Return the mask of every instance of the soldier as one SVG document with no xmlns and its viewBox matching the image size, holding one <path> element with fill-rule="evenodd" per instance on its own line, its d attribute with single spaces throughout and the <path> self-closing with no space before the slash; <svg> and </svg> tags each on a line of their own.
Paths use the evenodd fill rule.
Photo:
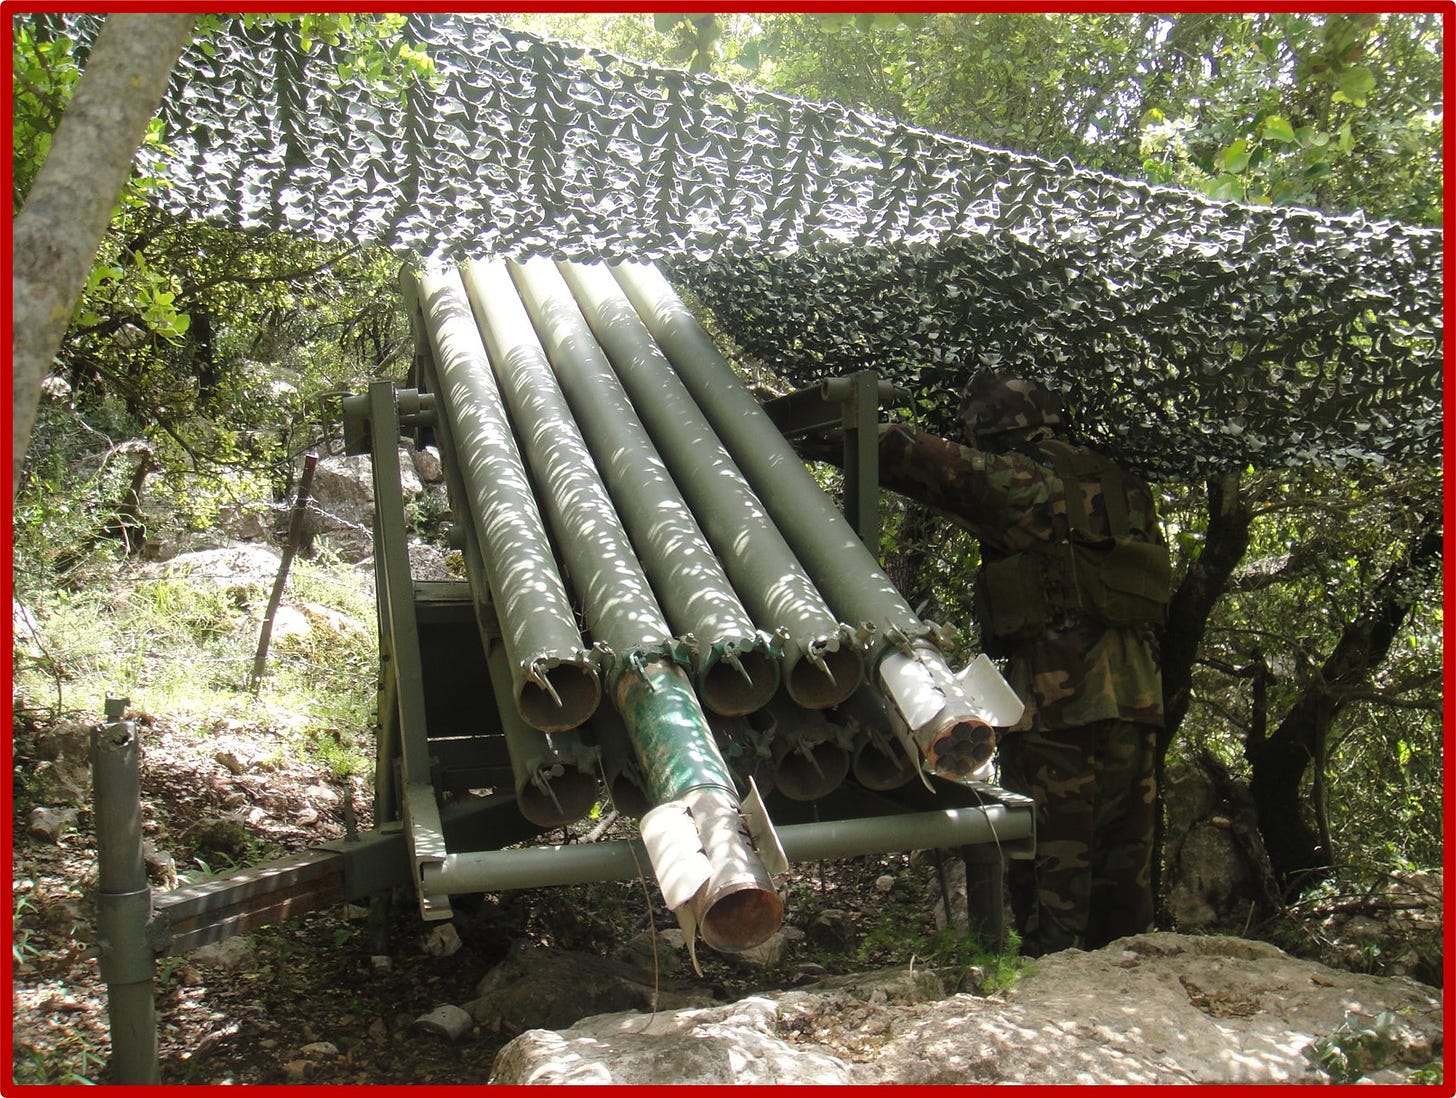
<svg viewBox="0 0 1456 1098">
<path fill-rule="evenodd" d="M 1010 863 L 1009 890 L 1027 956 L 1073 947 L 1091 949 L 1149 928 L 1154 913 L 1150 876 L 1155 807 L 1154 744 L 1163 716 L 1159 638 L 1170 585 L 1169 557 L 1148 484 L 1099 454 L 1055 437 L 1065 417 L 1055 396 L 1031 381 L 983 371 L 970 378 L 959 408 L 969 446 L 895 424 L 880 428 L 880 483 L 945 513 L 978 537 L 984 558 L 976 582 L 977 613 L 987 654 L 1007 660 L 1006 678 L 1027 706 L 1023 718 L 1002 740 L 999 752 L 1002 785 L 1035 799 L 1036 857 Z"/>
</svg>

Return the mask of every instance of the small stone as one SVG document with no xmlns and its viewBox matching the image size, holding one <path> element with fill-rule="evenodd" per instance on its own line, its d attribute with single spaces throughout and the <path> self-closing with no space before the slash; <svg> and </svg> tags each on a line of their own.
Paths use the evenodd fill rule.
<svg viewBox="0 0 1456 1098">
<path fill-rule="evenodd" d="M 307 1056 L 313 1056 L 334 1057 L 339 1055 L 339 1049 L 333 1043 L 326 1041 L 317 1041 L 304 1046 L 300 1049 L 301 1053 Z"/>
<path fill-rule="evenodd" d="M 252 961 L 254 953 L 252 939 L 246 936 L 235 936 L 201 946 L 192 951 L 189 956 L 196 964 L 226 971 L 240 971 Z"/>
<path fill-rule="evenodd" d="M 214 760 L 235 775 L 241 775 L 246 771 L 247 765 L 234 751 L 220 751 L 214 755 Z"/>
<path fill-rule="evenodd" d="M 308 787 L 304 790 L 304 794 L 310 801 L 320 804 L 333 804 L 339 800 L 339 794 L 329 786 L 321 784 L 316 784 Z"/>
<path fill-rule="evenodd" d="M 436 957 L 448 957 L 459 951 L 463 944 L 453 923 L 446 922 L 436 926 L 424 940 L 422 944 L 424 951 Z"/>
<path fill-rule="evenodd" d="M 829 949 L 843 950 L 852 942 L 854 935 L 853 926 L 847 914 L 840 909 L 826 909 L 813 919 L 806 930 L 807 936 L 816 944 Z"/>
<path fill-rule="evenodd" d="M 894 888 L 895 880 L 893 876 L 886 874 L 878 877 L 874 883 L 875 889 L 881 893 L 888 893 Z"/>
<path fill-rule="evenodd" d="M 454 1043 L 473 1029 L 474 1020 L 470 1013 L 459 1007 L 449 1003 L 436 1008 L 429 1013 L 415 1020 L 414 1025 L 417 1029 L 434 1034 Z"/>
<path fill-rule="evenodd" d="M 78 809 L 66 807 L 59 808 L 38 806 L 32 810 L 29 819 L 29 833 L 31 837 L 42 841 L 57 842 L 63 833 L 74 825 L 78 817 Z"/>
<path fill-rule="evenodd" d="M 376 954 L 371 956 L 370 960 L 372 968 L 378 971 L 387 971 L 391 969 L 392 965 L 391 958 L 387 955 L 380 955 Z"/>
<path fill-rule="evenodd" d="M 758 945 L 731 955 L 734 959 L 743 963 L 765 968 L 773 967 L 782 960 L 790 944 L 805 937 L 804 932 L 794 927 L 784 927 L 769 938 Z"/>
<path fill-rule="evenodd" d="M 173 854 L 164 850 L 159 850 L 152 839 L 143 838 L 143 855 L 150 879 L 169 888 L 174 887 L 177 883 L 176 863 Z"/>
<path fill-rule="evenodd" d="M 794 966 L 792 974 L 794 984 L 801 984 L 813 982 L 823 978 L 828 975 L 828 970 L 822 965 L 812 962 L 802 962 Z"/>
<path fill-rule="evenodd" d="M 304 1079 L 312 1065 L 307 1060 L 294 1060 L 283 1064 L 283 1072 L 289 1082 L 298 1082 Z"/>
</svg>

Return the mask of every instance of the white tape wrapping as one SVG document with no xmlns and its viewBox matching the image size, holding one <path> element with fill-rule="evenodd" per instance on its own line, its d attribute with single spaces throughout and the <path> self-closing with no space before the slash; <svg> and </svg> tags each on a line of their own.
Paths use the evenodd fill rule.
<svg viewBox="0 0 1456 1098">
<path fill-rule="evenodd" d="M 712 875 L 712 868 L 703 849 L 702 840 L 687 804 L 681 800 L 658 805 L 643 816 L 640 823 L 640 833 L 665 900 L 669 908 L 675 911 L 693 899 Z"/>
</svg>

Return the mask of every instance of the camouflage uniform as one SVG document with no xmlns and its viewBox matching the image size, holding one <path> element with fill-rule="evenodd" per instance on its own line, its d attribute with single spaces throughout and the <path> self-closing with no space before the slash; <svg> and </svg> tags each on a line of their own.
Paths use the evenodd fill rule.
<svg viewBox="0 0 1456 1098">
<path fill-rule="evenodd" d="M 1011 863 L 1009 889 L 1028 956 L 1070 947 L 1093 948 L 1150 926 L 1153 910 L 1149 871 L 1155 807 L 1154 737 L 1163 720 L 1158 623 L 1114 627 L 1053 597 L 1046 621 L 1034 620 L 1020 634 L 986 650 L 1007 658 L 1007 679 L 1026 704 L 1024 717 L 999 748 L 1002 785 L 1035 798 L 1037 845 L 1034 861 Z M 1027 393 L 1011 390 L 1007 407 L 995 407 L 995 396 L 1006 396 L 1006 379 L 976 393 L 974 378 L 962 406 L 969 433 L 997 449 L 961 445 L 899 425 L 881 428 L 881 484 L 946 513 L 979 539 L 986 568 L 1018 554 L 1041 554 L 1069 541 L 1068 493 L 1042 446 L 1060 417 L 1054 406 L 1026 406 Z M 1086 522 L 1099 537 L 1110 533 L 1105 486 L 1121 483 L 1128 536 L 1167 564 L 1163 540 L 1149 487 L 1136 475 L 1114 473 L 1115 480 L 1079 478 Z M 1030 386 L 1032 398 L 1050 397 Z"/>
</svg>

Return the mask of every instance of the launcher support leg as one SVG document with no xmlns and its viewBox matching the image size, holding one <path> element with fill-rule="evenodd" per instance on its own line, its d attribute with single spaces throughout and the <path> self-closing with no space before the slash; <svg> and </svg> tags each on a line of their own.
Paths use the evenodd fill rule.
<svg viewBox="0 0 1456 1098">
<path fill-rule="evenodd" d="M 98 939 L 100 972 L 106 984 L 112 1049 L 110 1064 L 115 1083 L 126 1085 L 155 1085 L 160 1083 L 153 984 L 156 958 L 147 937 L 152 911 L 142 844 L 138 741 L 134 722 L 122 720 L 128 699 L 108 698 L 105 704 L 106 722 L 93 733 L 92 752 L 95 826 L 98 852 Z"/>
<path fill-rule="evenodd" d="M 964 846 L 961 851 L 966 874 L 968 926 L 972 933 L 978 933 L 982 948 L 997 953 L 1004 951 L 1006 944 L 1004 881 L 1005 859 L 997 843 Z"/>
</svg>

